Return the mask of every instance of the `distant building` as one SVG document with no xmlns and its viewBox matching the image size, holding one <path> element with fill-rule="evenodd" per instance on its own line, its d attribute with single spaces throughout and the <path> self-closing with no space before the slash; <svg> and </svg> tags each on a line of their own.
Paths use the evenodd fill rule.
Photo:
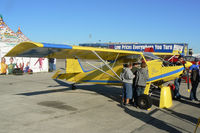
<svg viewBox="0 0 200 133">
<path fill-rule="evenodd" d="M 79 44 L 79 46 L 85 46 L 90 47 L 94 47 L 107 48 L 109 47 L 109 43 L 81 43 L 83 44 Z"/>
</svg>

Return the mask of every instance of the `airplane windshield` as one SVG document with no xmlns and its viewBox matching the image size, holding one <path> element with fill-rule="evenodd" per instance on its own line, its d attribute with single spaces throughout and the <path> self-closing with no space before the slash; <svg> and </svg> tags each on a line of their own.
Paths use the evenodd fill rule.
<svg viewBox="0 0 200 133">
<path fill-rule="evenodd" d="M 151 53 L 144 52 L 146 53 L 143 54 L 146 60 L 149 61 L 158 59 L 163 62 L 163 64 L 162 62 L 163 66 L 173 66 L 174 64 L 159 57 L 154 55 Z"/>
<path fill-rule="evenodd" d="M 160 58 L 156 56 L 149 52 L 146 52 L 142 54 L 144 55 L 144 56 L 147 61 L 152 60 L 160 59 Z"/>
</svg>

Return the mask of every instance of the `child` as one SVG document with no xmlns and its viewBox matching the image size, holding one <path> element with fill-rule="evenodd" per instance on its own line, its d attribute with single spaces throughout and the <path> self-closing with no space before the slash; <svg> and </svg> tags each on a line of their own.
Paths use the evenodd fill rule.
<svg viewBox="0 0 200 133">
<path fill-rule="evenodd" d="M 6 62 L 6 61 L 5 57 L 2 57 L 1 60 L 1 70 L 0 75 L 6 75 L 7 70 L 8 66 L 5 62 Z"/>
</svg>

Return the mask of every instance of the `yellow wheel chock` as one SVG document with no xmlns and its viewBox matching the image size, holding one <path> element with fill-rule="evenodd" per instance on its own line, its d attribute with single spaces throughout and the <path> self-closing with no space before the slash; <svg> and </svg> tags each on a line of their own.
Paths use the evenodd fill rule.
<svg viewBox="0 0 200 133">
<path fill-rule="evenodd" d="M 196 133 L 198 127 L 200 127 L 200 118 L 199 118 L 195 129 L 194 133 Z"/>
</svg>

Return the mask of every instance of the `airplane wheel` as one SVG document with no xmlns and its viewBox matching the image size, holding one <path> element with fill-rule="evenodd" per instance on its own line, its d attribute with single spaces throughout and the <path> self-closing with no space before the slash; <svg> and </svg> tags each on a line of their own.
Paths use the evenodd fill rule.
<svg viewBox="0 0 200 133">
<path fill-rule="evenodd" d="M 137 103 L 139 108 L 142 109 L 146 109 L 146 110 L 150 108 L 152 105 L 152 101 L 150 97 L 149 96 L 149 95 L 142 94 L 142 95 L 138 97 L 138 103 Z"/>
<path fill-rule="evenodd" d="M 76 84 L 72 84 L 71 89 L 74 90 L 78 88 L 74 85 Z"/>
</svg>

